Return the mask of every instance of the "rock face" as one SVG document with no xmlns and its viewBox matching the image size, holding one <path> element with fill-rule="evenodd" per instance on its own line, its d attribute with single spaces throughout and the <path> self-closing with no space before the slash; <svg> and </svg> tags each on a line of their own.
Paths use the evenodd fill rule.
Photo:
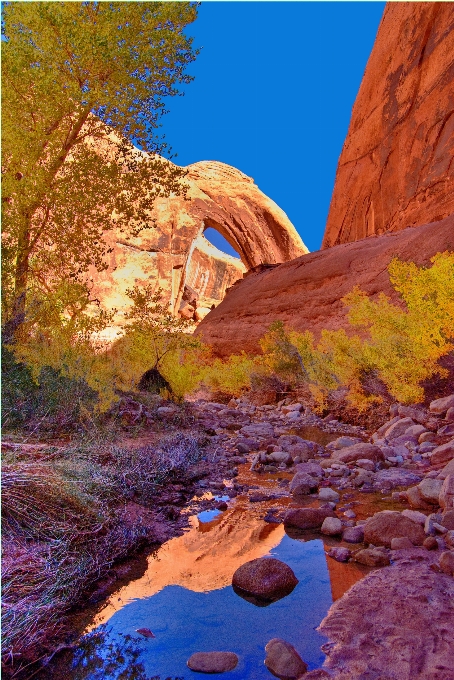
<svg viewBox="0 0 454 680">
<path fill-rule="evenodd" d="M 124 311 L 132 303 L 126 295 L 126 290 L 136 284 L 152 282 L 163 289 L 163 300 L 170 303 L 173 312 L 200 318 L 223 299 L 227 289 L 248 270 L 263 264 L 281 263 L 309 252 L 284 212 L 256 186 L 253 180 L 235 168 L 219 162 L 205 161 L 188 166 L 185 181 L 187 188 L 186 198 L 174 195 L 156 200 L 150 215 L 150 227 L 141 231 L 137 237 L 106 231 L 106 241 L 112 250 L 106 272 L 91 271 L 94 285 L 91 295 L 99 300 L 104 309 L 118 309 L 115 321 L 121 327 Z M 202 235 L 207 227 L 216 228 L 237 251 L 241 259 L 226 255 L 209 243 Z"/>
<path fill-rule="evenodd" d="M 454 212 L 454 175 L 452 171 L 454 148 L 454 9 L 453 3 L 389 3 L 386 7 L 353 110 L 349 129 L 339 161 L 334 189 L 323 244 L 324 248 L 442 219 Z"/>
<path fill-rule="evenodd" d="M 332 680 L 358 680 L 368 678 L 382 678 L 388 680 L 447 680 L 454 677 L 454 658 L 452 652 L 454 641 L 454 582 L 452 577 L 434 572 L 426 562 L 421 564 L 414 560 L 405 564 L 401 560 L 391 566 L 373 572 L 354 585 L 343 598 L 334 603 L 318 629 L 330 639 L 325 647 L 328 658 L 324 665 L 330 669 Z"/>
<path fill-rule="evenodd" d="M 413 261 L 420 265 L 427 264 L 435 253 L 453 249 L 454 218 L 454 214 L 444 220 L 394 233 L 338 246 L 306 255 L 272 268 L 248 274 L 247 278 L 236 283 L 219 306 L 207 316 L 197 328 L 196 333 L 212 346 L 217 355 L 224 356 L 243 351 L 254 353 L 260 351 L 258 341 L 266 332 L 272 322 L 278 319 L 299 331 L 310 330 L 318 334 L 323 328 L 334 329 L 348 326 L 345 309 L 340 299 L 358 285 L 373 297 L 382 291 L 397 302 L 397 297 L 389 282 L 387 266 L 394 256 Z"/>
</svg>

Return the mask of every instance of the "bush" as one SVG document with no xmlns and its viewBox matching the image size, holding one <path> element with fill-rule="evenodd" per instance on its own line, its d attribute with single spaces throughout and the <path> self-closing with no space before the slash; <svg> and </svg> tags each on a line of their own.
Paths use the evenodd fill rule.
<svg viewBox="0 0 454 680">
<path fill-rule="evenodd" d="M 352 331 L 360 329 L 361 335 L 340 331 L 323 331 L 317 345 L 311 332 L 299 333 L 286 329 L 281 321 L 274 323 L 261 342 L 265 365 L 293 385 L 305 383 L 321 408 L 325 406 L 327 395 L 338 387 L 346 387 L 348 401 L 361 411 L 382 400 L 382 395 L 367 392 L 364 388 L 366 382 L 384 385 L 393 398 L 404 403 L 414 403 L 422 400 L 424 393 L 421 383 L 435 375 L 445 376 L 447 371 L 438 364 L 439 359 L 449 353 L 454 347 L 454 253 L 444 252 L 432 257 L 432 267 L 420 267 L 394 259 L 389 266 L 390 280 L 403 301 L 401 305 L 394 304 L 383 293 L 374 301 L 357 288 L 342 299 L 349 310 L 348 316 Z"/>
<path fill-rule="evenodd" d="M 37 434 L 45 432 L 56 434 L 77 429 L 80 425 L 82 419 L 93 414 L 99 395 L 89 386 L 85 380 L 66 377 L 58 370 L 49 366 L 41 367 L 35 380 L 30 368 L 23 363 L 17 361 L 9 348 L 2 346 L 2 426 L 6 429 L 22 428 Z"/>
<path fill-rule="evenodd" d="M 250 357 L 243 353 L 240 355 L 231 355 L 227 360 L 215 359 L 206 369 L 203 374 L 203 383 L 212 390 L 221 392 L 231 396 L 239 397 L 245 390 L 249 390 L 251 385 L 251 375 L 258 372 L 263 372 L 261 359 L 256 357 Z"/>
</svg>

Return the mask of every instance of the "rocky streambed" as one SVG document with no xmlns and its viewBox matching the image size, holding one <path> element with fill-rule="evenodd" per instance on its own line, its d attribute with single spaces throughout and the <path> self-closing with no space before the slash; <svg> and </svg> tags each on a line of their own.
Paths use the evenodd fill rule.
<svg viewBox="0 0 454 680">
<path fill-rule="evenodd" d="M 392 405 L 389 420 L 371 436 L 360 428 L 321 418 L 288 399 L 276 405 L 257 407 L 245 399 L 233 400 L 227 405 L 200 401 L 193 405 L 198 425 L 211 437 L 206 452 L 210 474 L 195 483 L 195 495 L 179 516 L 180 525 L 186 516 L 188 528 L 149 556 L 144 571 L 110 595 L 84 622 L 82 638 L 46 673 L 49 678 L 194 678 L 208 672 L 224 673 L 226 678 L 313 678 L 405 680 L 453 680 L 454 668 L 454 395 L 431 403 L 429 409 Z"/>
</svg>

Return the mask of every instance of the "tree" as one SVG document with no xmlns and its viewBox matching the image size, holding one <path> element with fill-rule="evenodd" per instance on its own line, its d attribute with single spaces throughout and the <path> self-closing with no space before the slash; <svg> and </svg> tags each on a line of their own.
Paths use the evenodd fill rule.
<svg viewBox="0 0 454 680">
<path fill-rule="evenodd" d="M 185 72 L 186 66 L 194 60 L 197 52 L 184 32 L 185 27 L 196 18 L 197 3 L 179 2 L 13 2 L 5 4 L 3 11 L 2 81 L 3 271 L 4 318 L 18 326 L 24 319 L 27 297 L 34 286 L 44 293 L 51 292 L 65 280 L 82 281 L 90 263 L 103 270 L 107 248 L 102 237 L 105 230 L 113 228 L 137 233 L 150 223 L 150 209 L 155 198 L 182 190 L 181 179 L 185 172 L 157 155 L 165 147 L 155 135 L 166 97 L 178 94 L 177 85 L 192 80 Z"/>
</svg>

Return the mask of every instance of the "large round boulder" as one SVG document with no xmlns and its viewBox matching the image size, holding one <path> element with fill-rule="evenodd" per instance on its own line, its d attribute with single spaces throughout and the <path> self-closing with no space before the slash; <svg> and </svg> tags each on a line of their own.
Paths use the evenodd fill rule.
<svg viewBox="0 0 454 680">
<path fill-rule="evenodd" d="M 285 563 L 275 558 L 264 557 L 252 560 L 240 566 L 233 575 L 232 585 L 236 593 L 258 605 L 273 602 L 284 597 L 292 591 L 299 582 L 292 569 Z"/>
<path fill-rule="evenodd" d="M 279 638 L 274 638 L 268 642 L 265 648 L 266 653 L 265 664 L 270 672 L 281 680 L 296 680 L 306 673 L 307 666 L 293 646 L 289 643 Z"/>
<path fill-rule="evenodd" d="M 415 545 L 422 545 L 425 535 L 423 527 L 418 523 L 398 512 L 385 510 L 377 513 L 366 521 L 364 528 L 364 541 L 373 545 L 390 547 L 393 538 L 406 537 Z"/>
<path fill-rule="evenodd" d="M 368 459 L 375 462 L 384 460 L 384 455 L 379 447 L 368 443 L 360 443 L 338 450 L 332 451 L 332 457 L 340 462 L 347 463 L 354 462 L 360 459 Z"/>
</svg>

